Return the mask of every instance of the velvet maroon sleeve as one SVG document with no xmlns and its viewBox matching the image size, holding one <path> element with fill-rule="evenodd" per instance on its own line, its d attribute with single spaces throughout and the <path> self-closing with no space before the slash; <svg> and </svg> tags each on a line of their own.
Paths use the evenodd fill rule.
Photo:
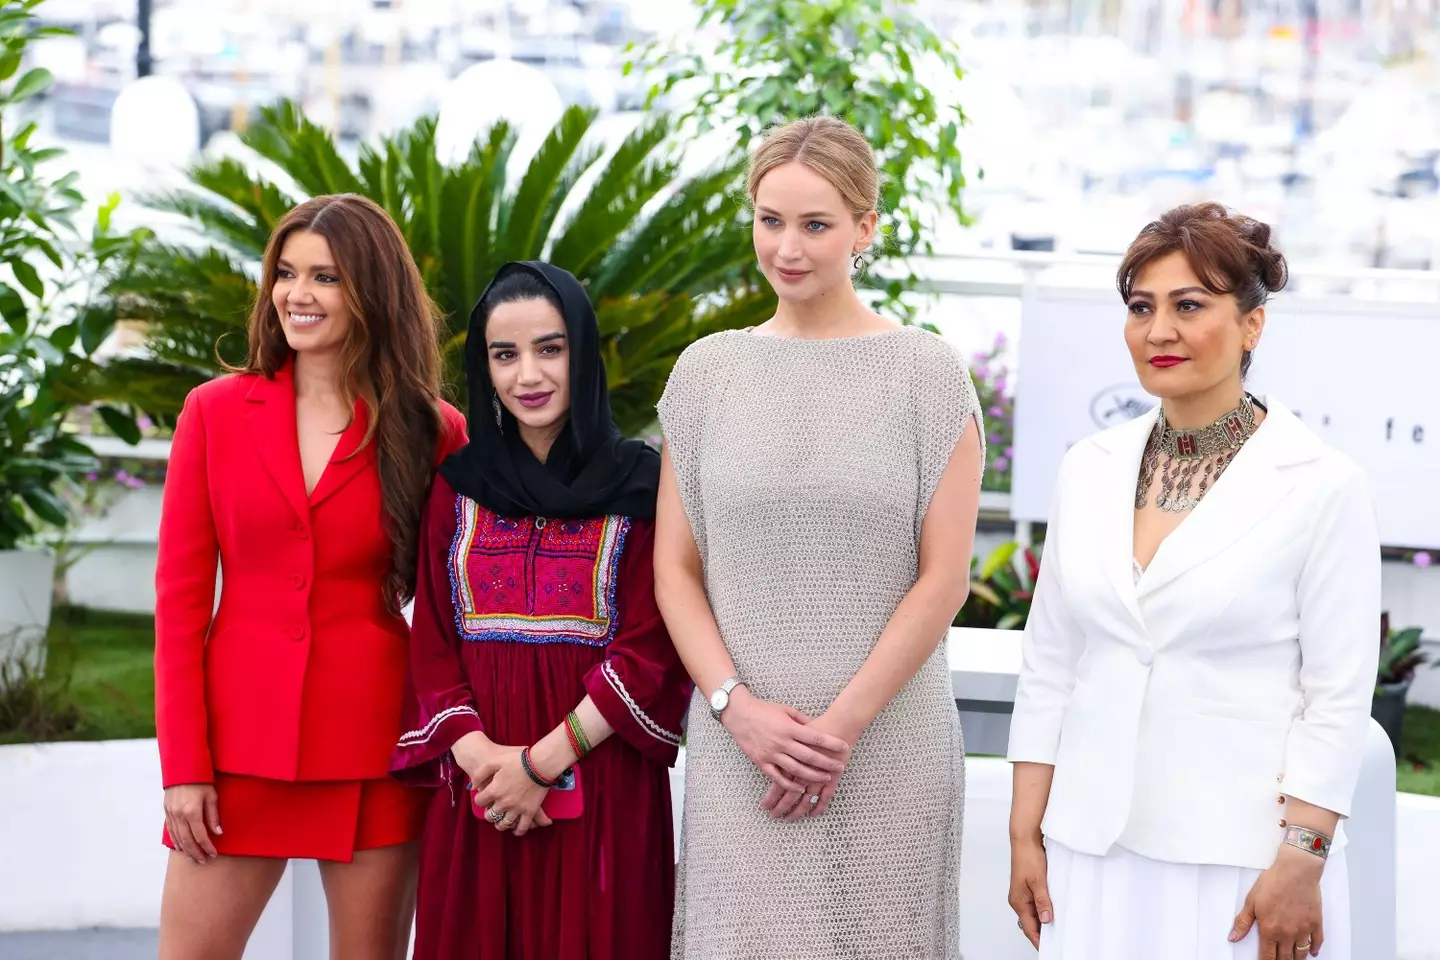
<svg viewBox="0 0 1440 960">
<path fill-rule="evenodd" d="M 471 732 L 483 730 L 460 655 L 460 641 L 455 632 L 448 568 L 450 547 L 456 528 L 456 493 L 442 477 L 435 478 L 420 532 L 416 594 L 410 640 L 410 669 L 403 715 L 404 730 L 392 755 L 391 774 L 398 780 L 416 786 L 441 786 L 449 777 L 442 762 L 458 739 Z"/>
<path fill-rule="evenodd" d="M 218 539 L 213 521 L 207 467 L 207 436 L 199 393 L 189 393 L 176 424 L 163 492 L 156 574 L 156 642 L 155 646 L 156 718 L 163 786 L 214 782 L 214 773 L 209 745 L 204 670 L 205 644 L 214 609 L 218 555 Z"/>
<path fill-rule="evenodd" d="M 683 723 L 692 685 L 661 617 L 654 595 L 653 562 L 654 522 L 634 520 L 627 535 L 622 556 L 617 595 L 620 621 L 616 636 L 607 649 L 607 658 L 588 673 L 585 682 L 588 694 L 616 733 L 650 759 L 667 766 L 674 764 L 682 736 Z"/>
</svg>

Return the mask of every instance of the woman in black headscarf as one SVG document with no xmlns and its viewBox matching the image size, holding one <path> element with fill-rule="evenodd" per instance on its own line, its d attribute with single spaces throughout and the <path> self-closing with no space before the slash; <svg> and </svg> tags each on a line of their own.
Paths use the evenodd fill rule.
<svg viewBox="0 0 1440 960">
<path fill-rule="evenodd" d="M 423 526 L 412 640 L 413 703 L 391 770 L 404 782 L 439 787 L 431 802 L 422 847 L 415 957 L 493 960 L 642 960 L 668 958 L 673 892 L 673 833 L 667 768 L 675 761 L 690 687 L 653 599 L 652 551 L 659 455 L 642 443 L 624 438 L 612 421 L 595 313 L 581 284 L 568 272 L 542 262 L 502 266 L 472 313 L 466 347 L 471 442 L 441 464 Z"/>
</svg>

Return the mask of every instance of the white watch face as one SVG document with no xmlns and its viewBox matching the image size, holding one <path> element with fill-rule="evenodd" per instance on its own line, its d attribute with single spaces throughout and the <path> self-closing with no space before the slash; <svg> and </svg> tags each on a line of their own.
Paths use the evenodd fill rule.
<svg viewBox="0 0 1440 960">
<path fill-rule="evenodd" d="M 723 711 L 728 704 L 729 697 L 729 693 L 722 689 L 717 689 L 710 698 L 710 704 L 713 710 L 717 712 Z"/>
</svg>

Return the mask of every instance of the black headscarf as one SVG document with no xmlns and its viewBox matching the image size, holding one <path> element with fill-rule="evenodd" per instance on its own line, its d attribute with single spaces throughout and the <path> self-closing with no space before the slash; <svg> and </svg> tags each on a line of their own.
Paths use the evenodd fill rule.
<svg viewBox="0 0 1440 960">
<path fill-rule="evenodd" d="M 497 515 L 584 518 L 615 514 L 638 519 L 653 519 L 661 464 L 658 453 L 642 442 L 625 438 L 613 421 L 596 317 L 584 288 L 571 273 L 542 261 L 510 262 L 501 267 L 471 313 L 466 341 L 465 366 L 469 395 L 469 443 L 446 459 L 438 470 L 454 489 Z M 520 437 L 517 421 L 502 405 L 499 425 L 496 419 L 486 337 L 486 298 L 496 283 L 514 271 L 526 271 L 554 291 L 561 303 L 569 353 L 570 417 L 544 462 L 540 463 Z"/>
</svg>

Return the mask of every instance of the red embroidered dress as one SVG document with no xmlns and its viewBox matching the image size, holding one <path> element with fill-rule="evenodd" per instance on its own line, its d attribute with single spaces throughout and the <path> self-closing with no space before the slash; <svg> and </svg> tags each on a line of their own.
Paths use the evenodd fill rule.
<svg viewBox="0 0 1440 960">
<path fill-rule="evenodd" d="M 676 756 L 690 687 L 655 603 L 653 589 L 653 523 L 615 516 L 580 519 L 498 517 L 436 478 L 422 531 L 419 580 L 411 640 L 414 699 L 391 766 L 395 776 L 414 785 L 435 786 L 422 843 L 415 960 L 643 960 L 668 958 L 673 895 L 673 839 L 668 771 Z M 580 763 L 584 814 L 518 838 L 498 831 L 472 814 L 463 774 L 448 753 L 457 738 L 477 729 L 501 745 L 532 744 L 554 729 L 587 693 L 616 732 Z"/>
</svg>

